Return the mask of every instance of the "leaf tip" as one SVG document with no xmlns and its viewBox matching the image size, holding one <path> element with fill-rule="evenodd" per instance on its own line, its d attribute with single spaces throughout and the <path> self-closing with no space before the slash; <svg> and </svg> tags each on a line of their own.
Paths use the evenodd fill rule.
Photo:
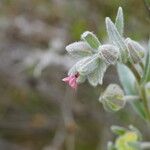
<svg viewBox="0 0 150 150">
<path fill-rule="evenodd" d="M 121 6 L 119 6 L 118 11 L 118 13 L 123 13 L 123 10 Z"/>
<path fill-rule="evenodd" d="M 81 39 L 85 39 L 83 38 L 87 37 L 88 34 L 92 34 L 91 33 L 90 31 L 86 31 L 81 35 Z"/>
</svg>

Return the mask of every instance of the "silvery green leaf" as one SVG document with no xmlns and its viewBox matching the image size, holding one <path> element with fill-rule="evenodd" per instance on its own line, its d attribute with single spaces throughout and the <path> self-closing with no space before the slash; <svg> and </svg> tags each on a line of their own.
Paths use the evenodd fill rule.
<svg viewBox="0 0 150 150">
<path fill-rule="evenodd" d="M 87 76 L 88 80 L 91 85 L 95 87 L 96 86 L 97 86 L 99 82 L 99 77 L 98 70 L 97 67 L 94 71 Z"/>
<path fill-rule="evenodd" d="M 121 7 L 119 7 L 116 18 L 115 25 L 117 29 L 121 36 L 123 35 L 124 29 L 124 20 L 123 11 Z"/>
<path fill-rule="evenodd" d="M 131 62 L 136 63 L 138 63 L 143 60 L 142 59 L 144 56 L 144 49 L 138 42 L 134 41 L 129 38 L 128 37 L 125 41 L 126 44 L 129 50 L 130 58 L 131 58 Z"/>
<path fill-rule="evenodd" d="M 99 73 L 99 84 L 102 85 L 103 83 L 103 78 L 105 73 L 108 66 L 101 60 L 100 59 L 99 69 L 98 67 Z"/>
<path fill-rule="evenodd" d="M 69 44 L 66 48 L 67 52 L 72 56 L 76 58 L 80 58 L 88 56 L 90 56 L 92 53 L 90 46 L 85 42 L 81 41 L 77 42 L 75 42 L 71 44 Z"/>
<path fill-rule="evenodd" d="M 95 87 L 96 86 L 99 84 L 102 84 L 103 79 L 105 71 L 106 71 L 107 66 L 103 61 L 99 60 L 99 63 L 96 69 L 91 73 L 87 76 L 88 80 L 91 85 Z"/>
<path fill-rule="evenodd" d="M 87 75 L 97 68 L 99 61 L 98 55 L 96 54 L 90 57 L 85 58 L 81 60 L 78 62 L 77 61 L 76 68 L 79 73 L 79 74 L 83 75 Z"/>
<path fill-rule="evenodd" d="M 76 74 L 77 73 L 76 64 L 74 65 L 69 69 L 68 74 L 69 75 Z"/>
<path fill-rule="evenodd" d="M 81 83 L 85 82 L 86 78 L 86 76 L 80 75 L 79 76 L 77 79 L 77 83 Z"/>
<path fill-rule="evenodd" d="M 107 150 L 116 150 L 115 146 L 110 140 L 107 145 Z"/>
<path fill-rule="evenodd" d="M 100 96 L 99 100 L 103 105 L 103 106 L 106 111 L 113 112 L 118 111 L 124 107 L 126 102 L 124 99 L 124 95 L 123 91 L 120 87 L 119 85 L 115 84 L 110 84 L 106 89 L 102 95 Z"/>
<path fill-rule="evenodd" d="M 144 73 L 142 79 L 143 84 L 144 83 L 150 81 L 150 39 L 148 45 L 148 50 L 146 56 L 145 62 Z"/>
<path fill-rule="evenodd" d="M 127 95 L 137 95 L 138 93 L 138 92 L 135 87 L 136 80 L 135 77 L 128 67 L 122 64 L 118 63 L 117 65 L 117 69 L 119 77 L 119 79 L 122 85 L 124 90 Z M 137 101 L 132 102 L 134 101 L 129 102 L 131 103 L 133 108 L 143 119 L 147 119 L 147 115 L 144 108 L 143 103 L 139 100 Z"/>
<path fill-rule="evenodd" d="M 120 56 L 119 60 L 124 63 L 126 63 L 128 60 L 128 49 L 123 39 L 117 30 L 117 29 L 114 24 L 111 20 L 111 19 L 107 17 L 106 20 L 106 26 L 108 35 L 111 42 L 119 48 L 121 56 L 120 54 Z"/>
<path fill-rule="evenodd" d="M 115 46 L 110 44 L 105 44 L 99 47 L 99 55 L 101 59 L 105 61 L 105 63 L 109 65 L 114 64 L 116 63 L 118 58 L 120 54 L 118 47 Z"/>
<path fill-rule="evenodd" d="M 113 125 L 112 127 L 111 125 L 111 131 L 116 134 L 119 135 L 123 135 L 127 130 L 125 128 L 118 126 Z"/>
<path fill-rule="evenodd" d="M 81 39 L 87 42 L 93 50 L 94 51 L 96 52 L 98 48 L 101 44 L 97 37 L 96 36 L 96 35 L 91 32 L 87 31 L 85 32 L 81 35 Z"/>
</svg>

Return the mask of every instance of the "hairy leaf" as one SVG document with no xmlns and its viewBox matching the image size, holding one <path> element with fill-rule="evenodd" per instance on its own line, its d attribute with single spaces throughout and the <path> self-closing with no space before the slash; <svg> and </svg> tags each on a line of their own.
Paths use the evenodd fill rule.
<svg viewBox="0 0 150 150">
<path fill-rule="evenodd" d="M 118 12 L 116 18 L 115 25 L 117 29 L 121 36 L 123 35 L 124 29 L 124 20 L 123 11 L 121 7 L 119 7 Z"/>
<path fill-rule="evenodd" d="M 89 83 L 93 86 L 97 86 L 98 84 L 102 84 L 103 79 L 104 75 L 105 72 L 107 67 L 105 63 L 100 60 L 99 61 L 97 68 L 91 73 L 87 76 Z"/>
<path fill-rule="evenodd" d="M 71 44 L 69 44 L 66 48 L 67 52 L 72 56 L 76 58 L 82 58 L 88 56 L 90 56 L 92 53 L 90 46 L 85 42 L 81 41 L 77 42 L 75 42 Z"/>
<path fill-rule="evenodd" d="M 96 36 L 96 35 L 91 32 L 87 31 L 85 32 L 81 35 L 81 39 L 87 42 L 93 50 L 94 51 L 96 52 L 98 49 L 98 48 L 101 44 L 97 37 Z"/>
<path fill-rule="evenodd" d="M 98 55 L 96 54 L 94 55 L 93 56 L 84 58 L 78 62 L 77 61 L 76 67 L 77 71 L 82 75 L 88 75 L 89 74 L 97 68 L 99 61 Z"/>
<path fill-rule="evenodd" d="M 111 42 L 119 48 L 121 56 L 119 57 L 121 58 L 119 58 L 121 62 L 126 63 L 128 59 L 128 49 L 123 39 L 119 33 L 116 27 L 109 17 L 107 17 L 106 20 L 106 26 L 108 35 Z"/>
<path fill-rule="evenodd" d="M 132 73 L 129 69 L 129 68 L 122 64 L 117 63 L 119 64 L 117 64 L 117 69 L 120 81 L 123 87 L 126 94 L 129 95 L 136 95 L 137 93 L 135 86 L 136 80 L 133 74 Z M 143 104 L 139 99 L 138 101 L 130 102 L 132 105 L 132 106 L 135 110 L 143 119 L 147 119 L 147 117 Z"/>
</svg>

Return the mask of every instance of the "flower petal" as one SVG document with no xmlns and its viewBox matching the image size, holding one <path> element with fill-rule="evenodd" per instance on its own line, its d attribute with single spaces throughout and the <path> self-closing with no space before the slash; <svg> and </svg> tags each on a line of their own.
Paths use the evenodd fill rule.
<svg viewBox="0 0 150 150">
<path fill-rule="evenodd" d="M 69 82 L 70 78 L 71 77 L 66 77 L 62 79 L 62 81 L 67 82 Z"/>
</svg>

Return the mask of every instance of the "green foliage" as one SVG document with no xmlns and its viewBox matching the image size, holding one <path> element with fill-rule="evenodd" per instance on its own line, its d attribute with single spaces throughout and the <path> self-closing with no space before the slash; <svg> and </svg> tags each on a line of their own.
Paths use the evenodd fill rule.
<svg viewBox="0 0 150 150">
<path fill-rule="evenodd" d="M 94 51 L 97 51 L 99 47 L 101 44 L 98 39 L 92 32 L 87 31 L 85 32 L 81 35 L 81 39 L 82 39 L 87 42 Z"/>
<path fill-rule="evenodd" d="M 81 38 L 88 46 L 77 45 L 77 43 L 73 43 L 70 51 L 67 49 L 70 45 L 66 48 L 69 53 L 75 55 L 80 55 L 77 57 L 82 58 L 72 67 L 72 73 L 75 72 L 80 75 L 85 77 L 83 81 L 87 78 L 89 82 L 92 86 L 97 86 L 98 84 L 102 84 L 103 77 L 106 70 L 110 65 L 116 65 L 119 77 L 123 90 L 122 90 L 120 86 L 116 84 L 112 84 L 108 85 L 105 91 L 100 96 L 99 101 L 102 103 L 105 110 L 110 112 L 114 112 L 118 111 L 123 108 L 128 101 L 137 113 L 146 121 L 150 120 L 150 114 L 149 93 L 149 85 L 145 83 L 150 82 L 150 41 L 149 44 L 149 48 L 146 59 L 145 64 L 143 64 L 142 60 L 145 54 L 144 48 L 137 42 L 128 38 L 125 39 L 123 36 L 124 30 L 124 22 L 123 11 L 121 7 L 119 7 L 115 22 L 115 25 L 112 21 L 108 16 L 105 21 L 108 37 L 111 43 L 112 44 L 102 44 L 95 35 L 91 32 L 87 31 L 82 34 Z M 135 127 L 131 126 L 127 129 L 113 125 L 112 130 L 113 132 L 118 135 L 118 137 L 115 142 L 115 144 L 109 142 L 107 146 L 108 150 L 140 150 L 141 148 L 140 140 L 142 139 L 139 131 Z"/>
<path fill-rule="evenodd" d="M 123 11 L 121 7 L 119 7 L 118 12 L 116 18 L 115 25 L 117 29 L 121 36 L 123 35 L 124 29 L 124 20 Z"/>
<path fill-rule="evenodd" d="M 123 87 L 123 88 L 127 95 L 136 95 L 138 93 L 137 89 L 135 85 L 136 85 L 136 81 L 135 77 L 128 67 L 122 64 L 117 63 L 119 64 L 117 64 L 117 69 L 120 81 Z M 132 101 L 130 102 L 132 105 L 134 109 L 143 119 L 147 119 L 147 117 L 144 107 L 143 103 L 139 100 L 139 101 L 132 102 Z"/>
<path fill-rule="evenodd" d="M 128 51 L 128 49 L 123 40 L 123 39 L 119 33 L 113 22 L 112 22 L 110 18 L 107 17 L 106 20 L 106 26 L 108 35 L 111 42 L 119 48 L 120 52 L 120 58 L 119 58 L 121 62 L 126 63 L 128 59 L 128 54 L 129 56 Z"/>
</svg>

